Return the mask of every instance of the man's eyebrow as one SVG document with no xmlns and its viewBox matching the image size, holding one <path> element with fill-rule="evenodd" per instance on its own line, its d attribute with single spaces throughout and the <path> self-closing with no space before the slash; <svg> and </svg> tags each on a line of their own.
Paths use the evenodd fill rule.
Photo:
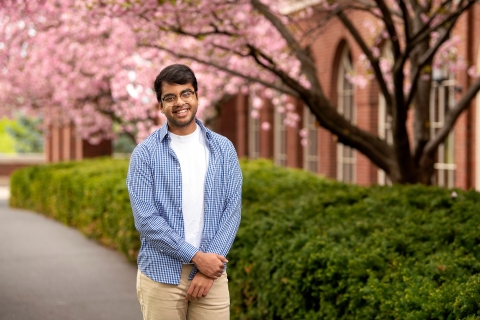
<svg viewBox="0 0 480 320">
<path fill-rule="evenodd" d="M 184 89 L 186 90 L 182 90 L 180 93 L 180 95 L 186 92 L 190 92 L 195 93 L 190 89 Z M 163 96 L 164 97 L 170 96 L 174 96 L 176 95 L 172 93 L 168 93 Z"/>
</svg>

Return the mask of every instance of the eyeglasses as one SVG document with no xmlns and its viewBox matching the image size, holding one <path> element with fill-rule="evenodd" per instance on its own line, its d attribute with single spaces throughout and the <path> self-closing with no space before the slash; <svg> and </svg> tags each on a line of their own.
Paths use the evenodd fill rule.
<svg viewBox="0 0 480 320">
<path fill-rule="evenodd" d="M 178 97 L 172 94 L 162 97 L 164 98 L 160 99 L 165 102 L 167 106 L 171 106 L 175 105 L 178 100 Z M 180 98 L 186 103 L 188 103 L 192 101 L 195 94 L 194 92 L 190 91 L 186 91 L 182 93 L 181 92 Z"/>
</svg>

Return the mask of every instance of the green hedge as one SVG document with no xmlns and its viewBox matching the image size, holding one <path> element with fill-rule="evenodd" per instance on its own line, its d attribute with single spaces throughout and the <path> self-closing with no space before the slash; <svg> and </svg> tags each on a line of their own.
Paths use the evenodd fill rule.
<svg viewBox="0 0 480 320">
<path fill-rule="evenodd" d="M 321 178 L 302 171 L 279 168 L 266 161 L 242 161 L 244 179 L 242 222 L 237 238 L 229 255 L 229 269 L 232 319 L 477 319 L 480 313 L 480 193 L 456 190 L 457 196 L 452 198 L 452 190 L 421 186 L 363 187 L 343 184 Z M 102 159 L 75 164 L 71 163 L 22 169 L 14 174 L 11 183 L 11 205 L 43 212 L 81 230 L 88 235 L 120 250 L 133 260 L 138 249 L 138 235 L 134 229 L 125 184 L 127 162 Z"/>
<path fill-rule="evenodd" d="M 71 162 L 47 165 L 27 167 L 14 172 L 11 178 L 11 191 L 10 206 L 29 209 L 46 215 L 78 229 L 87 236 L 100 242 L 125 254 L 130 261 L 135 261 L 137 256 L 140 245 L 139 237 L 134 225 L 125 179 L 128 168 L 128 160 L 114 160 L 105 158 L 78 162 Z"/>
</svg>

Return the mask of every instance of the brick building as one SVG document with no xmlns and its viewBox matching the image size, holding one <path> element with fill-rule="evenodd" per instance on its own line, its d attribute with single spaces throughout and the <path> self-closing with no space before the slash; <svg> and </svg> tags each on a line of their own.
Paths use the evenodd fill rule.
<svg viewBox="0 0 480 320">
<path fill-rule="evenodd" d="M 214 124 L 214 129 L 232 140 L 240 157 L 259 158 L 272 158 L 276 164 L 289 167 L 303 168 L 333 179 L 364 185 L 388 183 L 388 177 L 359 152 L 336 142 L 336 137 L 324 129 L 318 126 L 311 112 L 300 103 L 296 103 L 296 110 L 301 119 L 298 129 L 283 125 L 283 115 L 269 103 L 262 107 L 258 120 L 249 116 L 252 109 L 252 97 L 239 95 L 230 99 L 221 109 L 220 115 Z M 317 64 L 318 76 L 326 94 L 346 117 L 363 129 L 376 133 L 381 137 L 389 139 L 389 122 L 384 103 L 378 89 L 373 82 L 362 89 L 353 87 L 344 77 L 349 68 L 354 68 L 361 51 L 350 34 L 339 21 L 331 21 L 312 47 L 312 53 Z M 433 183 L 444 187 L 475 188 L 480 191 L 480 145 L 480 99 L 480 93 L 472 102 L 469 108 L 461 114 L 451 134 L 439 148 Z M 431 130 L 442 126 L 445 109 L 455 104 L 455 90 L 465 92 L 474 80 L 468 76 L 466 71 L 462 71 L 433 84 L 432 93 L 437 97 L 431 105 Z M 480 4 L 476 4 L 460 18 L 452 34 L 460 36 L 464 41 L 457 48 L 457 53 L 480 68 L 480 35 L 472 30 L 480 30 Z M 308 133 L 308 146 L 302 148 L 299 128 L 305 128 Z M 357 23 L 366 18 L 361 13 L 351 18 Z M 261 125 L 264 121 L 270 124 L 270 130 L 262 130 Z M 410 110 L 410 120 L 414 111 Z"/>
</svg>

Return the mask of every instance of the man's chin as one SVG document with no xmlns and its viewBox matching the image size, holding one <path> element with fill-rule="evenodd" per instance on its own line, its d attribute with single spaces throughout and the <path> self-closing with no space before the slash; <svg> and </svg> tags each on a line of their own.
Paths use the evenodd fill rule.
<svg viewBox="0 0 480 320">
<path fill-rule="evenodd" d="M 190 125 L 194 121 L 195 117 L 192 117 L 192 118 L 184 120 L 185 121 L 176 121 L 176 126 L 181 127 L 186 127 Z"/>
</svg>

